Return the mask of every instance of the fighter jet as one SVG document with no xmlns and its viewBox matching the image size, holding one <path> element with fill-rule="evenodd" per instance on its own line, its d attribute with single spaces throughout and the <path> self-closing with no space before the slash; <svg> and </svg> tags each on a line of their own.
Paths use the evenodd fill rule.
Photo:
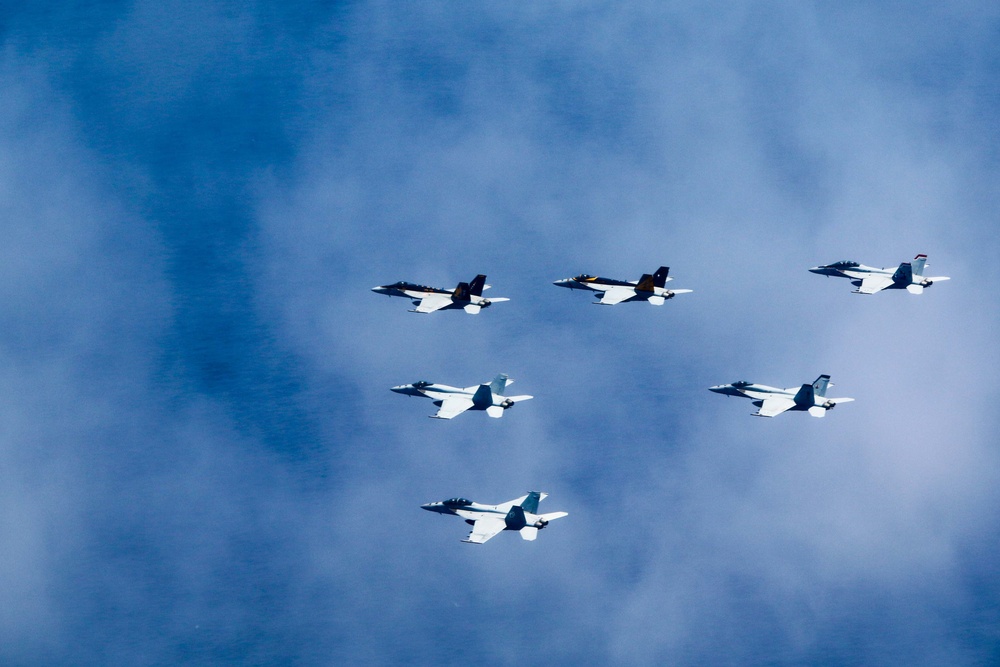
<svg viewBox="0 0 1000 667">
<path fill-rule="evenodd" d="M 752 416 L 773 417 L 786 411 L 806 411 L 814 417 L 824 417 L 827 411 L 833 409 L 837 404 L 854 401 L 854 398 L 826 398 L 825 394 L 828 387 L 834 384 L 829 382 L 830 376 L 823 374 L 814 383 L 785 389 L 777 388 L 740 381 L 729 384 L 710 387 L 710 391 L 726 395 L 751 398 L 758 411 Z"/>
<path fill-rule="evenodd" d="M 531 395 L 509 396 L 504 395 L 506 387 L 514 382 L 505 374 L 499 374 L 491 383 L 462 388 L 458 388 L 424 381 L 392 387 L 392 391 L 398 393 L 432 398 L 435 405 L 439 406 L 438 412 L 430 417 L 441 419 L 451 419 L 468 410 L 485 410 L 490 417 L 499 418 L 503 416 L 504 412 L 518 402 L 532 399 Z"/>
<path fill-rule="evenodd" d="M 545 498 L 548 494 L 533 491 L 522 497 L 494 506 L 480 504 L 463 498 L 453 498 L 448 500 L 420 505 L 423 509 L 437 513 L 455 515 L 462 518 L 473 527 L 469 535 L 463 542 L 478 544 L 484 543 L 502 531 L 509 530 L 519 531 L 523 540 L 534 541 L 539 530 L 543 529 L 551 520 L 567 516 L 568 512 L 555 512 L 541 515 L 537 514 L 539 501 Z"/>
<path fill-rule="evenodd" d="M 901 263 L 898 268 L 877 268 L 863 265 L 853 261 L 842 261 L 810 268 L 809 271 L 822 275 L 849 278 L 856 289 L 851 293 L 860 294 L 874 294 L 886 289 L 904 289 L 913 294 L 921 294 L 924 288 L 929 286 L 935 282 L 949 280 L 949 277 L 924 277 L 923 273 L 926 265 L 927 256 L 919 253 L 912 262 Z"/>
<path fill-rule="evenodd" d="M 647 301 L 654 305 L 661 306 L 665 301 L 679 294 L 693 292 L 688 289 L 665 289 L 665 283 L 674 279 L 668 277 L 669 267 L 661 266 L 653 275 L 645 274 L 637 281 L 623 281 L 584 274 L 571 278 L 555 281 L 555 285 L 572 289 L 583 289 L 597 292 L 600 296 L 600 300 L 593 303 L 601 305 L 613 305 L 627 301 Z"/>
<path fill-rule="evenodd" d="M 444 309 L 461 309 L 470 314 L 478 314 L 482 308 L 489 307 L 492 303 L 509 301 L 509 299 L 500 297 L 487 299 L 482 297 L 482 292 L 492 286 L 485 284 L 486 275 L 479 274 L 470 283 L 460 282 L 454 290 L 424 286 L 402 281 L 389 285 L 373 287 L 372 291 L 389 296 L 399 296 L 412 299 L 416 308 L 408 312 L 429 313 Z"/>
</svg>

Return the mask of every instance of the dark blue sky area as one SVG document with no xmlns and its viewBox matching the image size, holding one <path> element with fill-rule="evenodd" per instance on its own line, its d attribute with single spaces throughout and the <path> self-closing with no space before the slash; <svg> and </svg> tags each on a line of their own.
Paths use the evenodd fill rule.
<svg viewBox="0 0 1000 667">
<path fill-rule="evenodd" d="M 3 236 L 0 293 L 0 663 L 13 665 L 378 664 L 981 665 L 1000 661 L 997 413 L 987 386 L 997 371 L 997 241 L 1000 12 L 987 2 L 941 5 L 754 3 L 521 6 L 491 4 L 265 3 L 60 2 L 0 10 L 0 195 Z M 459 543 L 468 526 L 420 511 L 419 504 L 458 495 L 497 504 L 532 490 L 549 492 L 542 509 L 570 512 L 531 543 L 503 533 L 482 548 Z M 466 387 L 500 372 L 533 398 L 495 421 L 473 412 L 448 422 L 427 419 L 431 402 L 394 396 L 388 387 L 421 379 Z M 824 372 L 855 401 L 818 420 L 799 413 L 752 420 L 748 401 L 722 399 L 705 388 L 740 378 L 783 387 L 811 381 Z M 805 269 L 843 258 L 889 267 L 926 252 L 934 274 L 952 276 L 917 296 L 892 291 L 864 298 Z M 665 263 L 686 294 L 657 309 L 641 303 L 599 308 L 550 282 L 583 272 L 633 279 Z M 415 316 L 404 300 L 377 297 L 368 288 L 402 279 L 448 287 L 486 272 L 494 294 L 512 298 L 472 317 L 456 311 Z"/>
</svg>

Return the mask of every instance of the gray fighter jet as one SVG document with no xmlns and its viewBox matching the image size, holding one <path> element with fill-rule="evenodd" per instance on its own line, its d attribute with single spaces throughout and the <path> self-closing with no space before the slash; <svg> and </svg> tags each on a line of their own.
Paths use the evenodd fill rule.
<svg viewBox="0 0 1000 667">
<path fill-rule="evenodd" d="M 860 294 L 873 294 L 888 289 L 904 289 L 913 294 L 921 294 L 924 288 L 941 281 L 949 280 L 949 277 L 924 277 L 923 273 L 926 265 L 927 256 L 919 253 L 912 262 L 901 263 L 897 268 L 876 268 L 846 260 L 810 268 L 810 272 L 828 276 L 849 278 L 856 289 L 851 293 Z"/>
<path fill-rule="evenodd" d="M 451 419 L 468 410 L 484 410 L 490 417 L 499 418 L 503 416 L 504 412 L 518 402 L 532 399 L 531 395 L 505 396 L 505 388 L 513 382 L 506 374 L 499 374 L 491 383 L 462 388 L 453 387 L 424 381 L 392 387 L 393 392 L 414 396 L 431 398 L 439 408 L 438 412 L 430 417 L 441 419 Z"/>
<path fill-rule="evenodd" d="M 674 279 L 668 276 L 669 267 L 661 266 L 653 275 L 645 274 L 637 281 L 623 281 L 584 274 L 571 278 L 555 281 L 556 286 L 594 291 L 600 295 L 600 300 L 593 303 L 601 305 L 614 305 L 628 301 L 646 301 L 654 305 L 660 306 L 664 304 L 665 300 L 673 298 L 676 294 L 691 293 L 690 289 L 666 289 L 665 283 Z"/>
<path fill-rule="evenodd" d="M 491 287 L 485 283 L 486 276 L 480 273 L 470 283 L 460 282 L 454 290 L 430 287 L 402 281 L 389 285 L 373 287 L 372 291 L 389 296 L 396 296 L 410 298 L 416 307 L 408 312 L 427 313 L 449 309 L 461 309 L 470 314 L 478 314 L 482 308 L 488 307 L 494 303 L 509 301 L 508 298 L 499 297 L 487 299 L 482 296 L 483 291 Z"/>
<path fill-rule="evenodd" d="M 423 509 L 441 514 L 458 516 L 474 527 L 464 542 L 481 545 L 504 530 L 519 531 L 523 540 L 532 541 L 536 539 L 538 531 L 544 528 L 552 520 L 567 516 L 568 512 L 556 512 L 538 515 L 538 504 L 548 494 L 533 491 L 522 497 L 494 506 L 481 504 L 462 498 L 453 498 L 448 500 L 420 505 Z"/>
<path fill-rule="evenodd" d="M 837 404 L 853 401 L 853 398 L 829 398 L 825 396 L 828 387 L 834 384 L 829 382 L 830 375 L 821 375 L 814 383 L 785 389 L 766 386 L 743 381 L 710 387 L 710 391 L 731 396 L 750 398 L 758 409 L 752 416 L 773 417 L 786 411 L 806 411 L 814 417 L 824 417 L 827 411 L 833 409 Z"/>
</svg>

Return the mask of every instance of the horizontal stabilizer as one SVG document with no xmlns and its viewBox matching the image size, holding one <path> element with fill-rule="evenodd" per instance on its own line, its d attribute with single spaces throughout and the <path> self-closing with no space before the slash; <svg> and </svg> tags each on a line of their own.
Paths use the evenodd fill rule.
<svg viewBox="0 0 1000 667">
<path fill-rule="evenodd" d="M 554 512 L 546 514 L 540 515 L 539 519 L 546 522 L 549 522 L 556 519 L 568 516 L 568 513 L 560 511 L 561 512 Z"/>
<path fill-rule="evenodd" d="M 669 294 L 674 295 L 678 294 L 691 293 L 694 291 L 690 289 L 671 289 L 673 290 L 669 290 Z"/>
<path fill-rule="evenodd" d="M 809 414 L 814 417 L 821 418 L 825 417 L 827 409 L 821 406 L 814 406 L 808 409 Z"/>
<path fill-rule="evenodd" d="M 911 284 L 906 287 L 907 291 L 912 294 L 922 294 L 924 289 L 923 285 L 917 284 Z"/>
<path fill-rule="evenodd" d="M 521 536 L 523 540 L 530 541 L 536 540 L 538 532 L 538 528 L 531 526 L 527 526 L 519 530 Z"/>
<path fill-rule="evenodd" d="M 469 304 L 464 307 L 465 312 L 469 314 L 477 314 L 481 311 L 481 306 L 476 304 Z"/>
<path fill-rule="evenodd" d="M 496 405 L 486 408 L 486 412 L 489 417 L 496 418 L 501 418 L 506 410 L 503 407 Z"/>
<path fill-rule="evenodd" d="M 658 306 L 662 306 L 665 302 L 665 298 L 662 296 L 652 296 L 648 298 L 648 302 L 653 305 Z"/>
</svg>

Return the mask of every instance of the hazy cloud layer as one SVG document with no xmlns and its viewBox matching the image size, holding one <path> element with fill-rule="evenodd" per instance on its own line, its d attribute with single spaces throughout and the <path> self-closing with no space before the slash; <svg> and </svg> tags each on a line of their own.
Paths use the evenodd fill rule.
<svg viewBox="0 0 1000 667">
<path fill-rule="evenodd" d="M 984 3 L 899 9 L 858 4 L 829 9 L 782 2 L 705 5 L 562 3 L 533 6 L 361 3 L 279 10 L 257 5 L 137 2 L 12 12 L 3 23 L 0 183 L 4 230 L 0 381 L 4 381 L 0 517 L 8 535 L 0 552 L 0 656 L 9 664 L 887 664 L 981 664 L 996 659 L 997 419 L 990 383 L 998 371 L 996 269 L 998 10 Z M 548 491 L 547 508 L 571 513 L 530 544 L 504 534 L 480 549 L 458 543 L 467 526 L 419 511 L 419 503 L 460 495 L 496 503 L 535 489 Z M 516 377 L 516 391 L 536 396 L 497 421 L 472 413 L 448 423 L 427 419 L 435 406 L 391 394 L 388 387 L 421 379 L 470 386 L 499 372 Z M 742 379 L 789 386 L 831 373 L 837 394 L 857 398 L 819 421 L 800 414 L 752 420 L 750 403 L 709 394 L 707 386 Z M 953 277 L 917 297 L 897 292 L 859 298 L 846 281 L 814 277 L 806 268 L 843 258 L 891 266 L 920 252 L 930 255 L 931 273 Z M 368 288 L 401 279 L 448 286 L 482 272 L 509 301 L 479 314 L 410 315 L 406 301 L 377 297 Z M 583 272 L 634 278 L 667 263 L 678 287 L 696 290 L 656 309 L 639 303 L 594 309 L 589 296 L 553 288 L 550 281 Z"/>
</svg>

